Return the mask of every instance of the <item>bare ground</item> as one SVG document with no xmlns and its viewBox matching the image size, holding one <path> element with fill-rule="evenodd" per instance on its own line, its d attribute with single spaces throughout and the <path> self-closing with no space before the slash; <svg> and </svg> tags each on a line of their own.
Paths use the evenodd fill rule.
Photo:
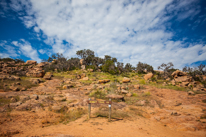
<svg viewBox="0 0 206 137">
<path fill-rule="evenodd" d="M 64 124 L 59 122 L 61 117 L 61 113 L 55 113 L 45 108 L 36 108 L 35 110 L 27 111 L 15 111 L 0 113 L 0 136 L 11 136 L 18 137 L 16 136 L 27 137 L 36 136 L 40 137 L 44 136 L 53 137 L 92 137 L 126 137 L 124 136 L 133 137 L 137 136 L 141 137 L 206 137 L 206 131 L 205 133 L 206 123 L 200 117 L 205 114 L 206 107 L 202 100 L 206 98 L 205 94 L 201 94 L 193 96 L 188 96 L 186 92 L 167 89 L 159 89 L 145 85 L 145 89 L 141 91 L 137 91 L 137 93 L 147 91 L 151 92 L 152 100 L 157 101 L 151 106 L 132 106 L 141 111 L 144 112 L 142 117 L 138 115 L 127 118 L 121 118 L 117 119 L 113 118 L 111 122 L 108 122 L 108 119 L 104 117 L 102 118 L 92 115 L 91 119 L 87 120 L 87 114 L 77 120 Z M 45 83 L 38 87 L 33 88 L 29 91 L 21 92 L 5 92 L 0 94 L 1 96 L 16 95 L 42 94 L 47 93 L 54 93 L 66 95 L 68 99 L 74 99 L 81 101 L 89 97 L 84 95 L 86 86 L 79 89 L 73 89 L 58 91 L 54 88 L 60 84 L 60 80 L 54 79 Z M 122 110 L 130 115 L 130 105 L 126 105 Z M 91 112 L 95 112 L 98 108 L 93 108 Z M 87 108 L 86 104 L 81 106 L 82 107 Z M 57 105 L 58 103 L 52 103 Z"/>
</svg>

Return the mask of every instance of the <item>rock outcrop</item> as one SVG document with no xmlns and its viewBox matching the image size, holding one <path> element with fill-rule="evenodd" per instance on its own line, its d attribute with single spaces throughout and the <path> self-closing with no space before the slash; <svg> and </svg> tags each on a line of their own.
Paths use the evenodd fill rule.
<svg viewBox="0 0 206 137">
<path fill-rule="evenodd" d="M 129 78 L 125 77 L 124 77 L 122 81 L 123 83 L 127 83 L 131 81 Z"/>
<path fill-rule="evenodd" d="M 144 78 L 146 80 L 148 80 L 152 78 L 153 77 L 153 73 L 149 73 L 145 75 Z"/>
</svg>

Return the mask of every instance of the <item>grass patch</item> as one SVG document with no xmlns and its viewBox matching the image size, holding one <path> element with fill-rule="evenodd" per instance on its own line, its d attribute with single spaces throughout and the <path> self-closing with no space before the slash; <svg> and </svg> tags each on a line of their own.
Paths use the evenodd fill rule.
<svg viewBox="0 0 206 137">
<path fill-rule="evenodd" d="M 74 121 L 79 118 L 83 115 L 87 113 L 87 109 L 82 108 L 78 108 L 76 109 L 68 111 L 70 112 L 63 113 L 60 117 L 60 122 L 64 123 L 65 124 L 70 123 L 68 122 Z"/>
<path fill-rule="evenodd" d="M 152 94 L 149 92 L 145 92 L 145 94 L 144 92 L 142 96 L 145 97 L 150 96 Z"/>
<path fill-rule="evenodd" d="M 0 106 L 3 106 L 10 103 L 10 99 L 8 98 L 0 97 Z"/>
<path fill-rule="evenodd" d="M 140 96 L 136 93 L 132 93 L 133 98 L 134 97 L 137 97 Z"/>
<path fill-rule="evenodd" d="M 126 97 L 125 99 L 125 103 L 129 105 L 133 105 L 137 103 L 135 102 L 138 102 L 140 99 L 136 97 Z"/>
<path fill-rule="evenodd" d="M 128 117 L 130 117 L 129 114 L 123 111 L 114 109 L 112 107 L 111 114 L 111 118 L 115 118 L 113 119 L 117 118 L 120 119 Z M 100 109 L 93 114 L 97 117 L 104 117 L 108 118 L 109 116 L 109 108 L 105 107 L 100 107 L 102 108 L 98 108 Z"/>
<path fill-rule="evenodd" d="M 143 79 L 142 78 L 139 82 L 139 84 L 141 84 L 145 85 L 146 83 L 147 82 Z"/>
<path fill-rule="evenodd" d="M 143 114 L 144 112 L 141 110 L 137 108 L 133 107 L 130 106 L 129 108 L 132 114 L 136 116 L 137 115 L 143 117 L 144 117 Z"/>
<path fill-rule="evenodd" d="M 97 90 L 92 92 L 89 94 L 89 97 L 94 97 L 100 99 L 105 99 L 106 93 L 102 92 L 104 91 Z"/>
<path fill-rule="evenodd" d="M 0 106 L 3 106 L 7 104 L 11 103 L 11 98 L 0 97 Z M 13 99 L 14 97 L 17 101 L 18 103 L 19 99 L 19 96 L 14 96 Z"/>
<path fill-rule="evenodd" d="M 89 85 L 94 81 L 90 80 L 80 80 L 81 83 L 85 85 Z"/>
<path fill-rule="evenodd" d="M 19 89 L 26 88 L 24 89 L 29 89 L 29 88 L 38 86 L 38 84 L 34 84 L 30 81 L 29 80 L 33 77 L 19 77 L 22 79 L 18 81 L 9 80 L 5 80 L 2 82 L 0 82 L 0 89 L 3 89 L 5 91 L 9 91 L 10 90 L 10 86 L 14 84 L 16 88 L 17 86 Z M 18 82 L 21 84 L 19 85 L 15 85 L 15 83 L 16 83 Z M 41 79 L 43 83 L 44 81 L 45 83 L 45 80 Z"/>
<path fill-rule="evenodd" d="M 156 87 L 162 89 L 171 89 L 179 91 L 187 91 L 188 89 L 189 88 L 182 87 L 174 86 L 170 84 L 163 86 L 162 84 L 166 81 L 164 80 L 157 80 L 156 84 L 155 82 L 150 82 L 148 85 Z"/>
</svg>

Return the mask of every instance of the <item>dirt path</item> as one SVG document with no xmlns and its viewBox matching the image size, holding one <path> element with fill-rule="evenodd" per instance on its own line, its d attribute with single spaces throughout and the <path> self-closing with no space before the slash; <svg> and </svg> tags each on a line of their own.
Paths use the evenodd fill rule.
<svg viewBox="0 0 206 137">
<path fill-rule="evenodd" d="M 29 130 L 26 131 L 22 134 L 17 134 L 16 137 L 19 136 L 38 136 L 65 137 L 69 137 L 73 136 L 78 137 L 206 137 L 206 132 L 202 131 L 197 131 L 193 132 L 189 131 L 176 131 L 158 122 L 152 121 L 145 118 L 139 117 L 133 120 L 114 120 L 113 118 L 112 122 L 108 122 L 108 119 L 104 118 L 91 118 L 90 120 L 86 120 L 85 122 L 86 116 L 85 116 L 80 119 L 73 122 L 71 122 L 67 124 L 62 124 L 54 125 L 42 128 L 36 128 Z"/>
</svg>

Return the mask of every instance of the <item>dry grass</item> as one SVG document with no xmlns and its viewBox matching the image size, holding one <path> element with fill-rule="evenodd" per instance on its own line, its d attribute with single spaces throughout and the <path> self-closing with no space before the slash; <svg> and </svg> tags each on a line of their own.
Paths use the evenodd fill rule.
<svg viewBox="0 0 206 137">
<path fill-rule="evenodd" d="M 130 117 L 128 113 L 121 110 L 117 110 L 113 108 L 112 107 L 111 114 L 111 118 L 114 119 L 121 119 Z M 98 110 L 93 114 L 97 117 L 104 117 L 108 118 L 109 116 L 109 108 L 107 107 L 100 107 L 99 110 Z"/>
<path fill-rule="evenodd" d="M 65 124 L 71 122 L 71 121 L 75 121 L 77 119 L 81 117 L 85 114 L 87 113 L 87 109 L 83 108 L 75 108 L 77 109 L 70 110 L 66 112 L 62 112 L 62 115 L 60 117 L 60 122 Z"/>
<path fill-rule="evenodd" d="M 3 106 L 7 104 L 11 103 L 11 99 L 10 98 L 0 97 L 0 106 Z M 18 102 L 19 100 L 19 96 L 15 96 L 12 98 L 15 98 Z"/>
<path fill-rule="evenodd" d="M 9 80 L 5 80 L 1 82 L 0 83 L 0 89 L 3 89 L 5 91 L 9 91 L 11 86 L 13 85 L 11 84 L 14 84 L 18 82 L 21 84 L 19 85 L 15 85 L 15 87 L 19 87 L 17 88 L 22 89 L 23 88 L 28 89 L 32 87 L 38 86 L 38 84 L 34 84 L 30 81 L 28 80 L 32 78 L 33 77 L 19 77 L 22 79 L 18 81 Z M 45 80 L 41 79 L 43 83 L 44 81 L 45 83 Z"/>
</svg>

